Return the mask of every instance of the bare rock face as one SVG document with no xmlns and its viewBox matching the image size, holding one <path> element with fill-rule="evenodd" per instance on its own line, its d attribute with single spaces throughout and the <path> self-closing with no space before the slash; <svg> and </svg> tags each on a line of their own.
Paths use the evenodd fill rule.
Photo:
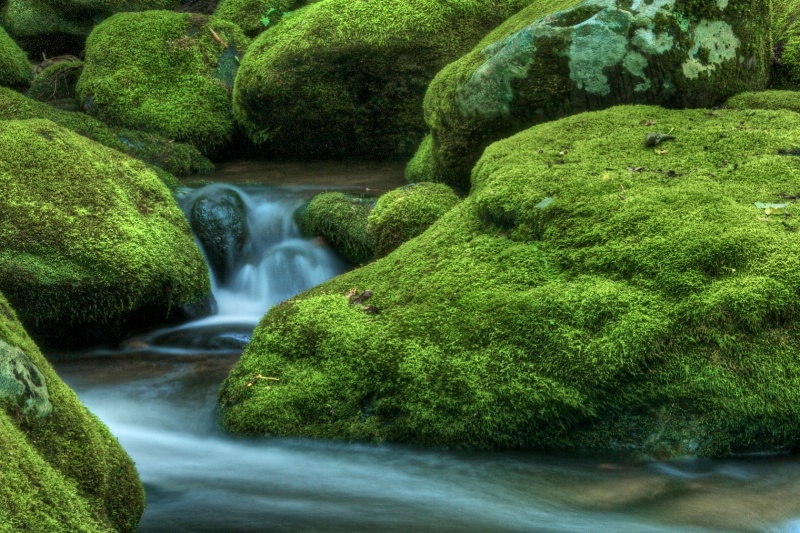
<svg viewBox="0 0 800 533">
<path fill-rule="evenodd" d="M 489 44 L 476 49 L 440 72 L 430 86 L 426 98 L 426 118 L 433 138 L 423 145 L 431 162 L 416 165 L 431 170 L 432 176 L 411 176 L 410 179 L 432 179 L 467 189 L 470 169 L 488 144 L 538 123 L 589 110 L 597 110 L 621 104 L 658 104 L 676 108 L 714 106 L 735 93 L 766 88 L 771 57 L 769 30 L 769 3 L 764 0 L 722 0 L 703 2 L 684 0 L 587 0 L 569 9 L 536 19 Z"/>
</svg>

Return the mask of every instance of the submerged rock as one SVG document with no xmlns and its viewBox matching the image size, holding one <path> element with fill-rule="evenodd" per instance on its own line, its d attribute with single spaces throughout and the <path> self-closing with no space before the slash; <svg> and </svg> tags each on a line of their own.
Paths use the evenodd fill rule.
<svg viewBox="0 0 800 533">
<path fill-rule="evenodd" d="M 371 157 L 387 158 L 410 155 L 424 133 L 422 101 L 426 87 L 439 69 L 471 48 L 485 33 L 532 0 L 470 0 L 455 2 L 432 0 L 373 0 L 369 2 L 345 0 L 321 0 L 283 16 L 279 24 L 258 36 L 243 60 L 234 90 L 234 115 L 252 141 L 263 145 L 270 153 L 296 157 L 316 158 Z M 549 0 L 537 4 L 560 7 L 568 2 Z"/>
<path fill-rule="evenodd" d="M 235 265 L 239 263 L 249 238 L 246 207 L 241 197 L 235 190 L 223 187 L 210 189 L 203 195 L 195 199 L 189 209 L 188 216 L 195 235 L 202 245 L 207 259 L 218 280 L 222 282 L 227 280 Z"/>
<path fill-rule="evenodd" d="M 230 93 L 241 57 L 250 42 L 237 26 L 229 22 L 204 15 L 163 11 L 150 11 L 142 13 L 122 13 L 112 16 L 97 27 L 87 40 L 85 66 L 77 87 L 79 97 L 86 111 L 106 122 L 155 133 L 177 141 L 190 143 L 206 154 L 216 151 L 232 138 L 233 122 L 230 107 Z"/>
<path fill-rule="evenodd" d="M 415 168 L 433 170 L 427 177 L 410 172 L 409 179 L 440 181 L 468 191 L 470 170 L 487 145 L 532 125 L 583 111 L 601 109 L 620 104 L 646 103 L 677 107 L 717 106 L 734 93 L 766 89 L 771 67 L 769 4 L 766 0 L 738 0 L 707 2 L 585 0 L 571 8 L 542 18 L 534 4 L 463 57 L 442 70 L 431 83 L 425 101 L 425 116 L 432 135 L 415 162 Z"/>
<path fill-rule="evenodd" d="M 477 448 L 577 448 L 614 449 L 665 457 L 684 455 L 721 456 L 744 452 L 792 450 L 800 441 L 800 302 L 795 296 L 800 290 L 800 158 L 780 155 L 798 146 L 800 115 L 789 111 L 667 110 L 659 107 L 622 106 L 542 124 L 489 147 L 473 171 L 473 192 L 421 235 L 384 258 L 343 275 L 272 309 L 262 320 L 244 354 L 223 385 L 219 396 L 224 427 L 236 433 L 395 441 Z M 377 315 L 348 302 L 348 294 L 369 289 Z M 677 138 L 654 149 L 643 146 L 646 132 L 669 131 Z M 258 375 L 273 377 L 267 384 L 253 378 Z"/>
<path fill-rule="evenodd" d="M 177 314 L 182 305 L 203 299 L 210 291 L 207 267 L 193 240 L 187 221 L 166 186 L 148 166 L 117 151 L 112 150 L 44 120 L 0 121 L 0 211 L 5 216 L 0 232 L 0 286 L 37 340 L 60 344 L 119 337 L 130 327 L 157 323 Z"/>
<path fill-rule="evenodd" d="M 133 462 L 104 425 L 83 406 L 74 393 L 60 379 L 27 334 L 4 297 L 0 294 L 0 454 L 3 458 L 0 464 L 0 529 L 11 532 L 51 533 L 55 531 L 105 532 L 112 531 L 131 533 L 135 532 L 145 504 L 144 493 Z"/>
</svg>

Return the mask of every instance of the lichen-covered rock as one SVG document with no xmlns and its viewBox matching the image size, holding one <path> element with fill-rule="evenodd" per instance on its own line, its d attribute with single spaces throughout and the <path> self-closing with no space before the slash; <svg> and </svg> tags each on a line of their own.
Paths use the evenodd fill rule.
<svg viewBox="0 0 800 533">
<path fill-rule="evenodd" d="M 185 217 L 165 186 L 147 165 L 44 120 L 0 121 L 0 209 L 4 221 L 0 228 L 0 288 L 14 305 L 25 325 L 39 341 L 60 344 L 120 336 L 133 324 L 138 326 L 156 323 L 176 314 L 182 305 L 203 299 L 210 290 L 206 263 L 195 244 Z"/>
<path fill-rule="evenodd" d="M 543 18 L 531 5 L 525 26 L 515 27 L 524 20 L 520 17 L 501 34 L 495 33 L 491 44 L 483 42 L 467 55 L 443 69 L 431 83 L 425 101 L 425 116 L 432 135 L 429 165 L 434 168 L 433 175 L 425 178 L 468 190 L 469 172 L 484 148 L 492 142 L 537 123 L 587 110 L 600 109 L 623 103 L 651 103 L 674 107 L 716 106 L 735 93 L 766 88 L 772 59 L 768 0 L 724 0 L 704 2 L 673 0 L 642 1 L 586 0 L 571 8 Z"/>
<path fill-rule="evenodd" d="M 321 236 L 345 259 L 352 264 L 357 265 L 370 261 L 375 255 L 375 242 L 373 236 L 367 232 L 368 218 L 374 204 L 374 199 L 353 196 L 339 192 L 327 192 L 316 195 L 297 215 L 298 224 L 303 235 L 310 237 Z"/>
<path fill-rule="evenodd" d="M 211 153 L 223 146 L 233 134 L 233 121 L 230 108 L 230 91 L 238 66 L 239 58 L 250 42 L 237 26 L 227 21 L 202 15 L 164 11 L 149 11 L 142 13 L 119 13 L 98 25 L 87 40 L 85 66 L 76 90 L 87 112 L 109 123 L 159 134 L 168 138 L 193 144 L 204 153 Z"/>
<path fill-rule="evenodd" d="M 84 113 L 63 111 L 31 99 L 9 89 L 0 88 L 0 120 L 46 119 L 107 146 L 153 165 L 164 169 L 167 173 L 180 176 L 213 170 L 213 164 L 191 145 L 174 142 L 151 133 L 120 128 L 111 127 Z M 162 173 L 160 175 L 167 185 L 173 188 L 178 184 L 173 176 Z"/>
<path fill-rule="evenodd" d="M 369 215 L 367 230 L 373 237 L 375 244 L 375 257 L 384 256 L 406 242 L 422 233 L 437 220 L 460 201 L 458 197 L 448 185 L 436 183 L 416 183 L 386 193 L 380 197 Z"/>
<path fill-rule="evenodd" d="M 467 447 L 575 447 L 608 448 L 664 455 L 688 454 L 718 456 L 741 452 L 792 450 L 800 440 L 800 234 L 798 194 L 800 159 L 788 153 L 800 140 L 800 115 L 789 111 L 671 110 L 653 106 L 622 106 L 542 124 L 488 147 L 473 172 L 473 192 L 421 235 L 384 258 L 343 275 L 272 309 L 263 319 L 246 351 L 221 388 L 222 423 L 236 433 L 398 441 Z M 367 307 L 350 303 L 346 295 L 353 288 L 373 291 Z M 674 136 L 654 147 L 644 144 L 649 132 Z"/>
<path fill-rule="evenodd" d="M 250 37 L 254 37 L 263 31 L 274 27 L 284 16 L 308 3 L 307 0 L 221 0 L 214 13 L 216 17 L 230 21 L 236 24 Z"/>
<path fill-rule="evenodd" d="M 48 416 L 52 411 L 52 404 L 50 403 L 46 383 L 42 373 L 20 348 L 7 344 L 0 338 L 0 401 L 8 401 L 17 406 L 25 413 L 35 413 L 41 416 Z"/>
<path fill-rule="evenodd" d="M 243 60 L 234 90 L 234 115 L 252 140 L 274 154 L 302 157 L 390 157 L 410 155 L 423 135 L 425 127 L 421 110 L 422 99 L 427 85 L 439 69 L 468 50 L 488 31 L 516 11 L 529 4 L 532 0 L 462 0 L 447 2 L 432 0 L 374 0 L 367 2 L 344 0 L 321 0 L 284 16 L 280 23 L 257 38 Z M 564 0 L 545 0 L 536 4 L 551 6 L 566 4 Z"/>
<path fill-rule="evenodd" d="M 134 533 L 144 508 L 144 492 L 133 463 L 107 428 L 84 407 L 72 391 L 62 382 L 23 328 L 5 298 L 0 294 L 0 456 L 0 531 L 42 533 L 62 532 L 105 533 L 111 531 Z M 13 390 L 14 383 L 32 389 L 21 397 L 11 397 L 7 394 L 9 382 Z M 6 373 L 9 368 L 13 374 L 10 382 Z"/>
<path fill-rule="evenodd" d="M 249 236 L 246 205 L 237 191 L 222 185 L 202 189 L 200 194 L 192 197 L 187 206 L 187 215 L 196 236 L 203 247 L 207 259 L 218 280 L 225 282 L 241 258 Z"/>
<path fill-rule="evenodd" d="M 22 87 L 28 85 L 32 79 L 33 69 L 26 54 L 11 38 L 1 26 L 0 28 L 0 86 L 11 87 Z"/>
</svg>

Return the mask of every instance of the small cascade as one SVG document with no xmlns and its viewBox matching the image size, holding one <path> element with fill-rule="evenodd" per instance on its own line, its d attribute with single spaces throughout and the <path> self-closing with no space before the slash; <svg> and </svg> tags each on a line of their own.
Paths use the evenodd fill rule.
<svg viewBox="0 0 800 533">
<path fill-rule="evenodd" d="M 197 189 L 183 189 L 179 195 L 178 202 L 189 220 L 198 243 L 209 265 L 216 308 L 216 314 L 180 326 L 159 330 L 128 344 L 135 349 L 139 346 L 172 348 L 179 350 L 203 348 L 220 349 L 240 349 L 248 342 L 253 328 L 272 306 L 346 271 L 350 266 L 321 240 L 303 238 L 294 219 L 294 212 L 319 191 L 308 187 L 235 186 L 219 183 Z"/>
</svg>

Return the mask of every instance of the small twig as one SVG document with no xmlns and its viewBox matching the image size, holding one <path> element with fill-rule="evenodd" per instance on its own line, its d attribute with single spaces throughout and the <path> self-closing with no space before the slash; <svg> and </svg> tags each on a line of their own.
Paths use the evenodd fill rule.
<svg viewBox="0 0 800 533">
<path fill-rule="evenodd" d="M 228 48 L 228 44 L 215 32 L 211 26 L 207 24 L 207 27 L 210 31 L 215 40 L 225 48 Z"/>
</svg>

